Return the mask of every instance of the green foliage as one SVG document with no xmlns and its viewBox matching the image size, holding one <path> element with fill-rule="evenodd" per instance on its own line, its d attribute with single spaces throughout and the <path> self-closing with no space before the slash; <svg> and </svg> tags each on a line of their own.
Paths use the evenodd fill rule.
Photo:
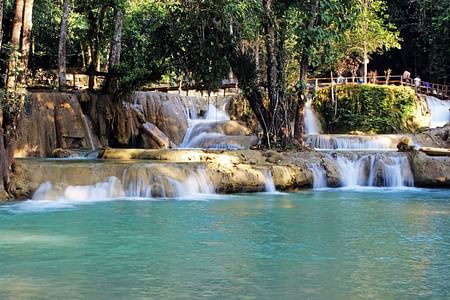
<svg viewBox="0 0 450 300">
<path fill-rule="evenodd" d="M 313 101 L 314 106 L 317 112 L 321 115 L 324 125 L 328 133 L 346 133 L 356 130 L 366 132 L 371 132 L 381 134 L 411 132 L 415 128 L 410 128 L 409 123 L 414 113 L 417 99 L 414 91 L 410 88 L 395 86 L 363 85 L 347 85 L 335 87 L 335 98 L 338 104 L 332 102 L 331 92 L 331 88 L 324 88 L 318 91 Z"/>
<path fill-rule="evenodd" d="M 402 51 L 393 52 L 394 58 L 401 69 L 398 70 L 410 69 L 414 74 L 419 74 L 424 78 L 429 78 L 430 82 L 449 83 L 450 75 L 450 1 L 446 0 L 406 0 L 404 1 L 389 1 L 389 13 L 391 17 L 391 22 L 396 24 L 400 31 L 400 35 L 403 39 L 402 43 Z"/>
</svg>

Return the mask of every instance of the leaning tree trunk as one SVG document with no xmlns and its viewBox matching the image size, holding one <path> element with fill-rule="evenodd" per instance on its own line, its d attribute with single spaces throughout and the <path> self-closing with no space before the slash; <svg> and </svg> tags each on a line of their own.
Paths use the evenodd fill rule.
<svg viewBox="0 0 450 300">
<path fill-rule="evenodd" d="M 20 42 L 20 38 L 22 30 L 22 25 L 24 6 L 24 0 L 16 0 L 15 10 L 15 14 L 13 22 L 13 26 L 11 38 L 11 53 L 8 62 L 8 66 L 7 89 L 15 89 L 17 80 L 18 72 L 21 70 L 18 70 L 19 66 L 18 62 Z"/>
<path fill-rule="evenodd" d="M 120 62 L 121 48 L 122 35 L 123 23 L 123 10 L 118 10 L 115 17 L 115 28 L 114 35 L 111 47 L 111 50 L 109 62 L 109 66 L 108 70 L 110 75 L 107 80 L 107 85 L 108 93 L 114 94 L 116 92 L 118 83 L 117 82 L 117 77 L 111 78 L 111 76 L 116 76 L 117 71 L 116 69 Z"/>
<path fill-rule="evenodd" d="M 64 0 L 63 5 L 63 14 L 61 20 L 60 36 L 59 40 L 58 63 L 58 69 L 59 89 L 63 91 L 67 89 L 66 74 L 66 50 L 67 32 L 68 28 L 69 6 L 69 0 Z"/>
<path fill-rule="evenodd" d="M 21 48 L 21 68 L 25 71 L 27 70 L 30 53 L 31 43 L 32 22 L 32 18 L 33 6 L 34 0 L 24 0 L 23 23 L 22 33 Z M 25 75 L 24 73 L 21 80 L 25 80 Z"/>
</svg>

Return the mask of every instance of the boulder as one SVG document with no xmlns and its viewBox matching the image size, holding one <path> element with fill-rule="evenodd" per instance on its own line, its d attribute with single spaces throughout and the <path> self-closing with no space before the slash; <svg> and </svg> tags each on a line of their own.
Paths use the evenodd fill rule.
<svg viewBox="0 0 450 300">
<path fill-rule="evenodd" d="M 144 117 L 145 121 L 154 124 L 172 141 L 177 144 L 181 143 L 188 127 L 187 110 L 180 96 L 165 93 L 145 92 L 135 92 L 131 101 L 135 106 L 139 105 Z"/>
<path fill-rule="evenodd" d="M 144 148 L 149 149 L 166 149 L 173 148 L 176 146 L 170 140 L 165 133 L 160 130 L 157 126 L 151 123 L 147 122 L 142 126 L 142 136 L 144 144 Z"/>
<path fill-rule="evenodd" d="M 223 125 L 223 132 L 225 135 L 238 136 L 249 135 L 252 133 L 250 129 L 246 127 L 244 123 L 239 121 L 225 121 Z"/>
<path fill-rule="evenodd" d="M 450 157 L 440 156 L 429 156 L 424 153 L 420 152 L 415 152 L 410 154 L 410 158 L 413 172 L 415 185 L 421 187 L 429 187 L 450 188 Z"/>
</svg>

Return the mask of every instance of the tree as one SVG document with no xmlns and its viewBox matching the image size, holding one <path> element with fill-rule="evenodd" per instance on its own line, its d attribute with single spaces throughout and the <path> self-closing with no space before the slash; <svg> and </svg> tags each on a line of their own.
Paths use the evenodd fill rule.
<svg viewBox="0 0 450 300">
<path fill-rule="evenodd" d="M 63 14 L 61 19 L 60 34 L 59 44 L 58 57 L 58 72 L 59 86 L 60 90 L 66 90 L 67 86 L 66 79 L 66 52 L 67 32 L 68 28 L 69 8 L 69 0 L 63 0 Z"/>
<path fill-rule="evenodd" d="M 30 53 L 32 24 L 33 6 L 34 0 L 24 0 L 23 23 L 21 43 L 21 69 L 25 71 L 28 67 L 28 64 Z M 26 76 L 22 76 L 22 80 L 24 80 Z"/>
<path fill-rule="evenodd" d="M 33 2 L 32 0 L 16 0 L 13 24 L 11 38 L 11 53 L 8 61 L 7 80 L 6 89 L 1 91 L 0 114 L 0 192 L 4 192 L 11 193 L 12 180 L 11 179 L 14 160 L 14 153 L 16 138 L 16 131 L 24 105 L 25 99 L 25 92 L 22 84 L 19 80 L 20 76 L 24 75 L 28 64 L 29 36 L 31 30 Z M 21 35 L 22 37 L 22 46 L 21 43 Z"/>
<path fill-rule="evenodd" d="M 386 13 L 386 3 L 382 0 L 360 0 L 359 12 L 353 27 L 345 33 L 345 39 L 341 47 L 347 49 L 348 55 L 352 53 L 358 55 L 364 63 L 364 82 L 367 83 L 367 66 L 369 62 L 370 55 L 374 53 L 382 53 L 392 48 L 400 48 L 399 39 L 399 33 L 394 25 L 387 22 L 388 16 Z"/>
<path fill-rule="evenodd" d="M 8 62 L 8 66 L 7 89 L 15 89 L 17 81 L 19 66 L 19 60 L 20 38 L 22 30 L 23 20 L 24 0 L 16 0 L 15 7 L 15 14 L 13 22 L 12 30 L 10 48 L 11 46 L 11 51 Z"/>
<path fill-rule="evenodd" d="M 117 70 L 116 70 L 120 63 L 121 47 L 122 40 L 123 20 L 123 9 L 117 9 L 115 17 L 115 26 L 114 35 L 112 41 L 111 50 L 109 60 L 109 66 L 108 70 L 109 76 L 116 76 Z M 106 85 L 109 93 L 114 94 L 117 89 L 117 78 L 112 78 L 108 77 Z"/>
<path fill-rule="evenodd" d="M 0 48 L 1 50 L 3 43 L 2 45 L 3 39 L 3 21 L 4 5 L 4 1 L 2 0 L 0 0 Z"/>
<path fill-rule="evenodd" d="M 303 145 L 303 130 L 304 124 L 303 115 L 304 105 L 306 101 L 307 91 L 308 86 L 307 81 L 308 73 L 319 67 L 320 71 L 330 70 L 332 66 L 340 55 L 340 50 L 335 49 L 335 44 L 341 40 L 344 32 L 350 28 L 355 22 L 355 12 L 357 2 L 353 0 L 334 1 L 332 0 L 312 0 L 308 1 L 295 2 L 294 10 L 294 31 L 296 35 L 295 46 L 295 53 L 299 59 L 298 80 L 296 87 L 297 98 L 296 107 L 294 131 L 294 137 L 298 144 Z"/>
</svg>

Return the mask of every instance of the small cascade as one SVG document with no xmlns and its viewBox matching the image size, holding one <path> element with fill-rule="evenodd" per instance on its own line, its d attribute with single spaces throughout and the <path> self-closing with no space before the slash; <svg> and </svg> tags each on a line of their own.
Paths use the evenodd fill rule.
<svg viewBox="0 0 450 300">
<path fill-rule="evenodd" d="M 414 186 L 413 175 L 406 155 L 397 153 L 395 155 L 391 154 L 364 154 L 352 153 L 352 155 L 334 154 L 336 156 L 330 156 L 336 163 L 341 176 L 341 184 L 345 187 L 371 186 L 394 187 Z"/>
<path fill-rule="evenodd" d="M 376 135 L 372 136 L 362 135 L 310 135 L 306 137 L 306 143 L 318 150 L 381 150 L 385 151 L 392 150 L 397 150 L 396 146 L 405 135 Z"/>
<path fill-rule="evenodd" d="M 427 96 L 427 99 L 428 107 L 430 111 L 431 115 L 430 128 L 433 128 L 442 127 L 449 122 L 450 122 L 450 101 L 444 101 L 432 96 Z"/>
<path fill-rule="evenodd" d="M 272 173 L 269 169 L 268 171 L 264 172 L 265 192 L 272 193 L 276 192 L 276 187 L 273 178 Z"/>
<path fill-rule="evenodd" d="M 90 121 L 86 115 L 82 113 L 82 117 L 85 128 L 88 138 L 89 146 L 91 150 L 95 150 L 96 149 L 96 145 L 94 141 L 92 130 L 90 125 Z"/>
<path fill-rule="evenodd" d="M 182 143 L 179 148 L 197 148 L 220 149 L 239 149 L 243 148 L 239 144 L 230 142 L 228 136 L 223 133 L 222 124 L 230 119 L 228 115 L 223 109 L 218 108 L 211 104 L 209 104 L 208 109 L 203 119 L 189 119 L 189 126 L 185 135 Z"/>
<path fill-rule="evenodd" d="M 321 164 L 316 162 L 317 163 L 312 163 L 308 164 L 308 168 L 310 169 L 313 174 L 313 188 L 316 189 L 323 188 L 327 187 L 327 178 L 326 171 Z"/>
<path fill-rule="evenodd" d="M 305 102 L 304 113 L 304 126 L 305 134 L 309 135 L 312 134 L 319 134 L 321 131 L 321 126 L 319 121 L 312 107 L 312 97 L 309 97 L 306 103 Z"/>
<path fill-rule="evenodd" d="M 215 188 L 209 179 L 205 169 L 199 168 L 189 171 L 180 169 L 179 171 L 186 178 L 180 180 L 180 173 L 175 176 L 171 176 L 169 171 L 166 176 L 156 172 L 151 168 L 131 167 L 124 170 L 121 179 L 115 176 L 111 176 L 104 180 L 91 185 L 71 185 L 63 183 L 55 184 L 48 182 L 41 184 L 32 197 L 33 200 L 50 200 L 76 202 L 83 201 L 94 201 L 118 199 L 129 198 L 190 198 L 205 194 L 215 194 Z"/>
</svg>

